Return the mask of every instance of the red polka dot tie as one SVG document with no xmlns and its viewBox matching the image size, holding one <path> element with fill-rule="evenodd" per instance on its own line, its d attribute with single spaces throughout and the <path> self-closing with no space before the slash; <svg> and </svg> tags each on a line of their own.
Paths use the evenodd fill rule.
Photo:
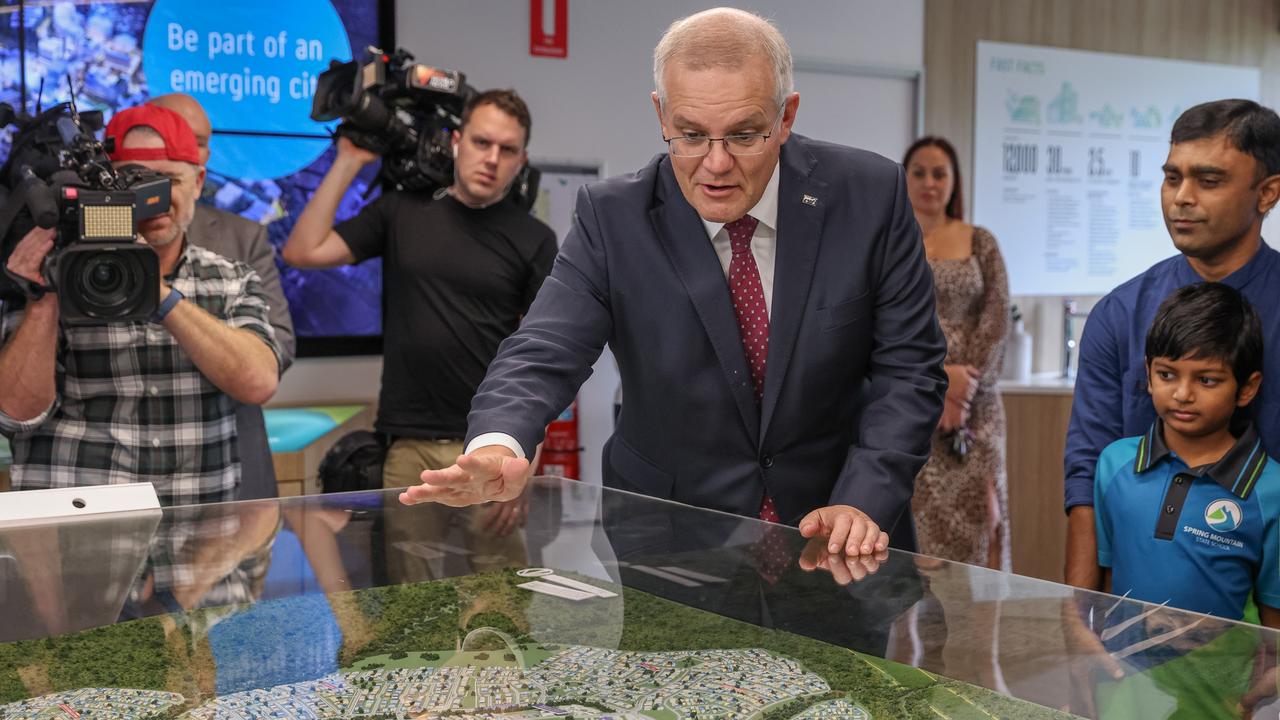
<svg viewBox="0 0 1280 720">
<path fill-rule="evenodd" d="M 751 244 L 759 220 L 748 215 L 725 225 L 729 237 L 732 256 L 729 266 L 729 285 L 746 357 L 754 384 L 756 404 L 762 401 L 765 380 L 769 340 L 769 316 L 758 266 L 752 253 Z M 775 582 L 789 563 L 790 557 L 784 536 L 775 528 L 768 528 L 754 545 L 752 554 L 763 577 L 770 583 Z M 759 510 L 760 519 L 774 523 L 782 522 L 772 499 L 767 493 Z"/>
<path fill-rule="evenodd" d="M 760 519 L 774 523 L 781 523 L 781 520 L 777 512 L 771 497 L 766 494 L 763 499 L 759 514 Z"/>
<path fill-rule="evenodd" d="M 734 307 L 747 360 L 754 385 L 757 404 L 762 400 L 766 373 L 769 338 L 769 317 L 759 270 L 751 250 L 751 241 L 759 221 L 751 216 L 747 215 L 738 220 L 728 223 L 725 228 L 729 235 L 732 257 L 729 267 L 729 283 Z"/>
</svg>

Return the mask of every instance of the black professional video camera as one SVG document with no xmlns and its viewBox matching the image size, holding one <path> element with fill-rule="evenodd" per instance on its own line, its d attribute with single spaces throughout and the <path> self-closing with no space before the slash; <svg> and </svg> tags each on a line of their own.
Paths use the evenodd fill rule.
<svg viewBox="0 0 1280 720">
<path fill-rule="evenodd" d="M 33 117 L 17 113 L 9 104 L 0 104 L 0 127 L 18 126 L 9 158 L 0 170 L 0 266 L 5 266 L 15 246 L 33 227 L 58 228 L 54 247 L 45 260 L 43 272 L 48 287 L 7 272 L 0 276 L 0 301 L 13 302 L 39 297 L 51 290 L 58 292 L 61 321 L 72 326 L 147 320 L 158 307 L 160 271 L 157 255 L 150 246 L 135 242 L 139 221 L 168 212 L 170 200 L 169 179 L 139 164 L 113 168 L 104 146 L 93 134 L 104 126 L 101 111 L 78 112 L 73 102 L 57 105 Z"/>
<path fill-rule="evenodd" d="M 415 56 L 401 48 L 389 55 L 371 46 L 366 61 L 331 62 L 329 69 L 319 75 L 310 118 L 321 122 L 343 119 L 336 132 L 357 145 L 383 156 L 379 177 L 385 186 L 398 190 L 432 192 L 453 183 L 453 158 L 450 134 L 460 127 L 463 110 L 476 91 L 465 82 L 465 74 L 412 62 Z M 526 165 L 513 183 L 508 198 L 527 210 L 532 207 L 539 179 L 538 170 Z"/>
</svg>

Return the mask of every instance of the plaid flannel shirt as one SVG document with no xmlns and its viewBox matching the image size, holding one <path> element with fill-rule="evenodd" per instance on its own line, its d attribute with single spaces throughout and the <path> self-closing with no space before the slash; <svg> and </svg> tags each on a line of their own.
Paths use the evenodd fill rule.
<svg viewBox="0 0 1280 720">
<path fill-rule="evenodd" d="M 0 432 L 11 438 L 13 457 L 10 480 L 14 489 L 29 489 L 151 481 L 164 506 L 233 500 L 240 473 L 233 399 L 208 380 L 163 325 L 146 322 L 60 328 L 56 375 L 57 395 L 51 407 L 33 419 L 21 422 L 0 412 Z M 188 243 L 169 283 L 189 300 L 231 327 L 244 329 L 260 337 L 280 360 L 282 353 L 268 318 L 269 301 L 255 272 L 248 266 Z M 21 322 L 23 310 L 6 306 L 0 314 L 0 342 L 7 341 Z"/>
<path fill-rule="evenodd" d="M 194 604 L 184 609 L 209 608 L 203 613 L 195 613 L 178 619 L 187 626 L 195 637 L 203 637 L 212 626 L 237 611 L 236 605 L 251 604 L 261 597 L 271 560 L 273 544 L 284 520 L 275 504 L 237 503 L 167 508 L 150 541 L 145 561 L 129 593 L 126 614 L 136 609 L 142 615 L 179 610 L 177 593 Z M 255 514 L 275 515 L 275 526 L 264 542 L 255 537 L 253 546 L 245 545 L 247 531 L 255 525 Z M 121 537 L 124 541 L 141 539 L 134 535 Z M 136 547 L 131 549 L 131 557 L 138 558 Z"/>
</svg>

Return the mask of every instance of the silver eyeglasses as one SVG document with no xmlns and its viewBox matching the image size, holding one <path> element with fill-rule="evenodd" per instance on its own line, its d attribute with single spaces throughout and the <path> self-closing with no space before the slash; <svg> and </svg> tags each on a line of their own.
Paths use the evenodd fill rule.
<svg viewBox="0 0 1280 720">
<path fill-rule="evenodd" d="M 763 153 L 767 142 L 784 114 L 780 113 L 774 122 L 769 133 L 749 133 L 728 135 L 721 137 L 713 137 L 698 135 L 677 136 L 669 138 L 664 136 L 663 140 L 668 144 L 671 156 L 681 157 L 701 157 L 709 154 L 713 142 L 722 142 L 727 153 L 737 156 L 749 156 Z"/>
</svg>

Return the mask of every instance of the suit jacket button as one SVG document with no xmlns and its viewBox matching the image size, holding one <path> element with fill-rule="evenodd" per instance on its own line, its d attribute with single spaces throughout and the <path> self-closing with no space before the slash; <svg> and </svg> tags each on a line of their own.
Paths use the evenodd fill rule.
<svg viewBox="0 0 1280 720">
<path fill-rule="evenodd" d="M 767 469 L 772 467 L 774 463 L 774 458 L 770 455 L 765 455 L 760 459 L 760 464 L 762 467 Z"/>
</svg>

